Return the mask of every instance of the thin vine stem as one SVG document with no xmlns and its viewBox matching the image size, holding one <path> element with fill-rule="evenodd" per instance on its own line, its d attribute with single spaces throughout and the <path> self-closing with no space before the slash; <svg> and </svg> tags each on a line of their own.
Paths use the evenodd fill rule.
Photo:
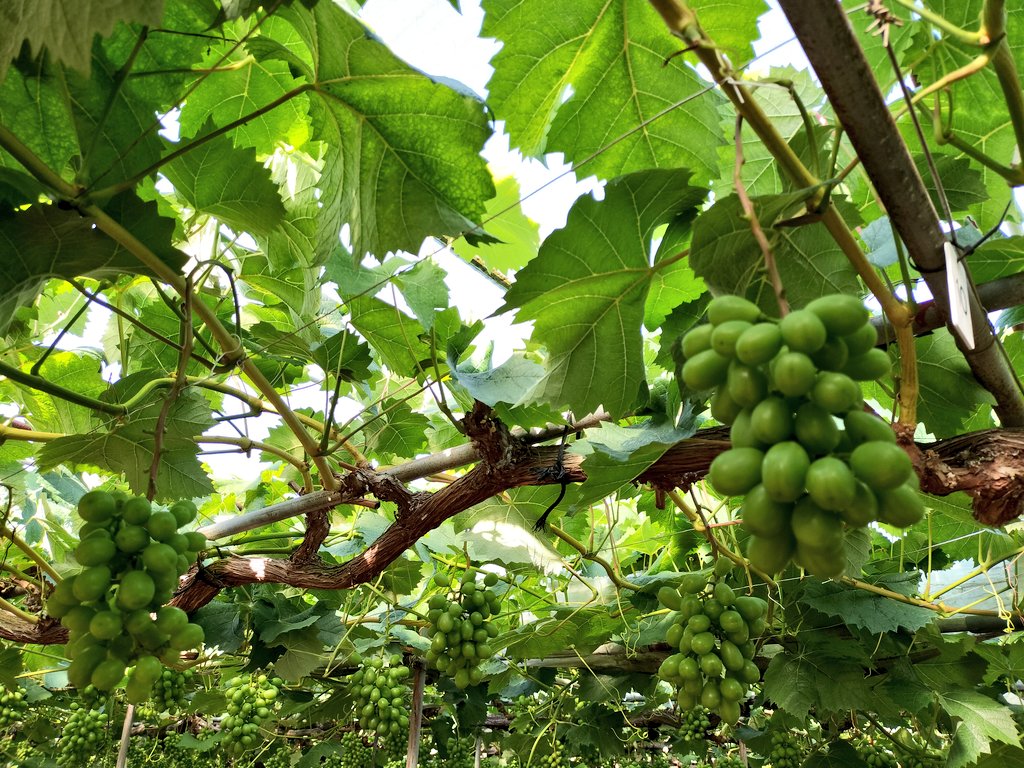
<svg viewBox="0 0 1024 768">
<path fill-rule="evenodd" d="M 0 535 L 9 540 L 20 550 L 44 573 L 48 576 L 56 583 L 60 583 L 62 579 L 61 575 L 54 569 L 46 559 L 26 543 L 10 526 L 5 523 L 0 530 Z"/>
<path fill-rule="evenodd" d="M 27 612 L 3 598 L 0 598 L 0 609 L 18 617 L 23 620 L 35 624 L 39 622 L 39 618 L 37 615 Z"/>
<path fill-rule="evenodd" d="M 590 550 L 584 545 L 565 531 L 549 523 L 548 528 L 556 537 L 578 552 L 583 559 L 593 562 L 601 567 L 615 586 L 619 589 L 638 590 L 637 586 L 623 579 L 613 565 L 606 560 Z"/>
<path fill-rule="evenodd" d="M 306 494 L 313 491 L 313 485 L 309 470 L 308 464 L 282 448 L 263 442 L 244 437 L 220 436 L 210 435 L 193 438 L 198 442 L 206 444 L 214 444 L 229 445 L 237 447 L 239 451 L 248 455 L 253 450 L 257 450 L 276 456 L 294 467 L 299 473 L 303 482 L 303 489 Z"/>
</svg>

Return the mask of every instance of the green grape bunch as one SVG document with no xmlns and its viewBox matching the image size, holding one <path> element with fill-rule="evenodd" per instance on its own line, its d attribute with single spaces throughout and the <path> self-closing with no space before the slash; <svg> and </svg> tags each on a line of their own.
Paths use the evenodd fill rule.
<svg viewBox="0 0 1024 768">
<path fill-rule="evenodd" d="M 804 751 L 797 736 L 789 732 L 775 732 L 771 734 L 771 747 L 767 756 L 765 765 L 771 766 L 771 768 L 800 768 L 805 758 Z"/>
<path fill-rule="evenodd" d="M 173 711 L 186 708 L 187 703 L 187 696 L 194 674 L 191 670 L 178 671 L 169 669 L 164 669 L 153 687 L 151 700 L 153 705 L 153 709 L 157 712 Z"/>
<path fill-rule="evenodd" d="M 658 599 L 670 612 L 671 624 L 666 633 L 666 642 L 679 651 L 664 659 L 658 671 L 658 677 L 678 687 L 677 703 L 681 711 L 691 712 L 699 705 L 718 714 L 722 721 L 732 724 L 740 718 L 742 700 L 746 698 L 750 686 L 760 680 L 760 672 L 753 660 L 756 649 L 754 640 L 762 634 L 766 626 L 767 602 L 757 597 L 738 595 L 726 582 L 716 578 L 711 580 L 699 573 L 690 573 L 677 590 L 666 585 L 658 591 Z"/>
<path fill-rule="evenodd" d="M 681 740 L 685 742 L 696 742 L 704 740 L 712 726 L 709 716 L 709 710 L 703 706 L 697 705 L 690 709 L 685 710 L 677 730 Z"/>
<path fill-rule="evenodd" d="M 237 757 L 263 744 L 265 740 L 261 727 L 267 723 L 280 707 L 279 694 L 283 681 L 279 678 L 271 678 L 264 674 L 260 673 L 247 676 L 239 676 L 228 680 L 225 695 L 227 703 L 227 711 L 220 720 L 220 728 L 224 735 L 222 744 L 230 755 Z"/>
<path fill-rule="evenodd" d="M 742 523 L 751 536 L 746 555 L 752 565 L 767 573 L 779 573 L 792 559 L 809 573 L 825 578 L 840 576 L 847 566 L 843 546 L 845 531 L 879 521 L 904 529 L 919 521 L 925 512 L 911 460 L 885 422 L 865 410 L 860 382 L 876 380 L 890 373 L 888 353 L 876 348 L 877 336 L 866 309 L 858 297 L 839 294 L 822 297 L 776 321 L 765 317 L 756 305 L 739 296 L 718 296 L 708 304 L 709 323 L 692 328 L 681 341 L 685 361 L 681 373 L 686 387 L 693 391 L 715 390 L 710 402 L 713 417 L 730 427 L 731 448 L 713 459 L 708 476 L 711 485 L 723 496 L 743 496 Z"/>
<path fill-rule="evenodd" d="M 60 733 L 57 743 L 57 761 L 59 765 L 71 768 L 92 764 L 106 744 L 110 743 L 111 737 L 107 730 L 110 724 L 108 713 L 82 707 L 77 701 L 70 704 L 70 714 Z"/>
<path fill-rule="evenodd" d="M 24 720 L 28 713 L 29 705 L 24 689 L 19 687 L 12 690 L 4 690 L 0 695 L 0 729 L 5 730 Z"/>
<path fill-rule="evenodd" d="M 554 741 L 551 745 L 551 751 L 541 756 L 536 762 L 542 768 L 567 768 L 568 763 L 563 754 L 562 742 Z"/>
<path fill-rule="evenodd" d="M 375 752 L 357 732 L 347 732 L 339 739 L 342 750 L 340 754 L 335 753 L 322 763 L 322 768 L 368 768 L 375 764 Z"/>
<path fill-rule="evenodd" d="M 483 677 L 478 665 L 495 654 L 490 641 L 498 635 L 498 628 L 491 619 L 500 612 L 500 598 L 492 588 L 498 583 L 498 576 L 489 572 L 478 582 L 478 571 L 469 567 L 457 584 L 447 573 L 439 572 L 432 577 L 436 586 L 449 589 L 447 593 L 432 596 L 428 603 L 428 626 L 420 631 L 432 641 L 425 658 L 435 669 L 452 677 L 456 686 L 461 689 L 480 683 Z"/>
<path fill-rule="evenodd" d="M 346 679 L 354 701 L 355 713 L 360 729 L 377 737 L 392 736 L 407 732 L 409 725 L 409 703 L 410 689 L 408 685 L 411 670 L 403 664 L 401 655 L 393 654 L 386 657 L 382 655 L 362 660 L 360 668 Z"/>
<path fill-rule="evenodd" d="M 862 739 L 855 743 L 856 750 L 859 756 L 869 768 L 898 768 L 897 760 L 891 751 L 887 750 L 884 746 L 873 740 L 869 739 Z"/>
<path fill-rule="evenodd" d="M 83 521 L 74 557 L 84 570 L 59 582 L 46 602 L 48 614 L 60 620 L 70 633 L 65 655 L 72 660 L 66 673 L 71 684 L 80 689 L 90 685 L 107 693 L 122 683 L 128 667 L 134 665 L 126 689 L 128 700 L 135 704 L 147 700 L 165 665 L 177 663 L 183 651 L 200 647 L 205 637 L 202 629 L 181 609 L 167 605 L 182 576 L 206 546 L 206 538 L 196 531 L 180 532 L 180 528 L 195 520 L 196 506 L 187 500 L 178 501 L 165 511 L 154 509 L 147 499 L 91 490 L 80 498 L 76 512 Z"/>
<path fill-rule="evenodd" d="M 438 753 L 433 754 L 424 764 L 426 768 L 471 768 L 475 765 L 476 741 L 474 737 L 461 737 L 453 736 L 445 741 L 446 751 L 443 757 Z"/>
</svg>

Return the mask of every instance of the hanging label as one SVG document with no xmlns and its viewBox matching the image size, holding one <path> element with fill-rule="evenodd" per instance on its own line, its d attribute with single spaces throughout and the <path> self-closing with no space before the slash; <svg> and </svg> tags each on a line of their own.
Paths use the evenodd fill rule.
<svg viewBox="0 0 1024 768">
<path fill-rule="evenodd" d="M 952 243 L 946 242 L 944 246 L 945 263 L 947 275 L 951 324 L 969 350 L 973 350 L 975 346 L 973 324 L 970 311 L 969 290 L 969 284 L 966 270 L 960 258 L 960 253 Z"/>
</svg>

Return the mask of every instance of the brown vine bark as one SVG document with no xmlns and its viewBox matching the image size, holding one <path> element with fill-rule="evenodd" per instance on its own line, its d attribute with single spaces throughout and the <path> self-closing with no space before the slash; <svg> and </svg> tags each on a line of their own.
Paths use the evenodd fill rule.
<svg viewBox="0 0 1024 768">
<path fill-rule="evenodd" d="M 467 431 L 483 458 L 476 467 L 451 484 L 435 492 L 412 493 L 393 476 L 362 468 L 343 478 L 341 495 L 355 500 L 369 494 L 396 505 L 396 522 L 361 553 L 342 565 L 326 564 L 317 553 L 330 524 L 326 513 L 312 513 L 306 539 L 289 559 L 230 557 L 191 570 L 171 603 L 191 612 L 211 601 L 223 589 L 250 583 L 275 583 L 311 589 L 347 589 L 373 580 L 424 535 L 458 513 L 512 488 L 560 483 L 555 469 L 560 451 L 557 446 L 534 447 L 510 433 L 484 406 L 467 416 Z M 921 480 L 922 490 L 940 496 L 963 490 L 973 497 L 974 517 L 985 524 L 998 525 L 1021 516 L 1024 503 L 1024 429 L 994 429 L 955 437 L 933 443 L 906 445 Z M 635 480 L 661 490 L 685 488 L 704 477 L 713 458 L 730 447 L 726 428 L 706 429 L 672 447 Z M 66 642 L 66 632 L 56 621 L 44 616 L 37 625 L 5 613 L 0 616 L 0 637 L 21 643 L 56 644 Z M 563 461 L 564 479 L 574 484 L 586 480 L 581 456 L 566 452 Z"/>
</svg>

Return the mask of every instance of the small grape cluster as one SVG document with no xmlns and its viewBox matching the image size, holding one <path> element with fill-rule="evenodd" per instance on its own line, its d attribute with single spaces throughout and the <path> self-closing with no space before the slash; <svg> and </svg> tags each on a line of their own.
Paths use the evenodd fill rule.
<svg viewBox="0 0 1024 768">
<path fill-rule="evenodd" d="M 550 751 L 544 754 L 536 761 L 541 768 L 567 768 L 568 763 L 564 756 L 562 743 L 559 741 L 552 741 Z"/>
<path fill-rule="evenodd" d="M 916 754 L 912 757 L 901 756 L 899 763 L 900 768 L 940 768 L 946 764 L 947 757 L 935 751 L 924 751 Z"/>
<path fill-rule="evenodd" d="M 361 660 L 361 667 L 346 679 L 354 701 L 355 713 L 360 729 L 375 736 L 396 735 L 406 731 L 409 727 L 408 706 L 407 701 L 410 691 L 407 681 L 410 675 L 410 669 L 403 664 L 401 655 L 393 654 L 388 657 L 382 655 Z"/>
<path fill-rule="evenodd" d="M 260 727 L 265 724 L 280 706 L 278 698 L 283 681 L 278 678 L 270 678 L 263 673 L 236 677 L 228 681 L 226 690 L 227 712 L 220 720 L 220 727 L 224 735 L 222 744 L 231 755 L 238 756 L 262 744 L 264 740 L 261 734 Z"/>
<path fill-rule="evenodd" d="M 4 730 L 23 720 L 28 712 L 29 706 L 24 689 L 19 688 L 12 690 L 4 690 L 0 695 L 0 730 Z"/>
<path fill-rule="evenodd" d="M 683 712 L 682 719 L 677 730 L 680 739 L 684 742 L 696 742 L 704 740 L 712 726 L 709 716 L 709 710 L 702 706 L 698 705 Z"/>
<path fill-rule="evenodd" d="M 781 571 L 792 559 L 809 572 L 824 578 L 841 575 L 847 565 L 843 545 L 846 528 L 863 527 L 874 520 L 905 528 L 921 519 L 924 511 L 910 457 L 896 444 L 895 435 L 884 421 L 865 411 L 860 382 L 874 380 L 890 372 L 888 355 L 875 347 L 878 335 L 860 298 L 848 295 L 823 296 L 777 321 L 764 318 L 758 306 L 739 296 L 718 296 L 707 306 L 710 323 L 692 328 L 682 340 L 684 384 L 693 391 L 716 389 L 711 401 L 712 416 L 730 427 L 731 448 L 713 460 L 708 475 L 713 488 L 725 496 L 745 496 L 742 511 L 744 527 L 752 534 L 746 553 L 752 565 L 769 574 Z"/>
<path fill-rule="evenodd" d="M 100 709 L 104 704 L 108 697 L 108 695 L 98 689 L 94 686 L 90 684 L 82 688 L 78 689 L 78 703 L 83 707 L 87 709 Z"/>
<path fill-rule="evenodd" d="M 472 768 L 475 764 L 475 739 L 471 737 L 460 738 L 454 735 L 445 742 L 446 751 L 443 757 L 438 753 L 432 755 L 425 765 L 425 768 Z"/>
<path fill-rule="evenodd" d="M 366 768 L 374 764 L 374 751 L 357 732 L 346 732 L 340 740 L 342 752 L 333 756 L 335 763 L 324 762 L 323 768 Z"/>
<path fill-rule="evenodd" d="M 500 610 L 500 598 L 492 588 L 499 582 L 495 574 L 488 572 L 478 584 L 476 570 L 468 567 L 457 585 L 447 573 L 439 572 L 432 578 L 436 586 L 449 589 L 448 593 L 431 596 L 428 605 L 429 626 L 420 631 L 432 641 L 426 656 L 427 661 L 439 671 L 451 676 L 459 690 L 478 683 L 483 679 L 478 663 L 491 657 L 494 652 L 489 641 L 498 636 L 498 628 L 491 620 Z"/>
<path fill-rule="evenodd" d="M 152 695 L 152 704 L 155 712 L 171 711 L 184 708 L 187 704 L 187 694 L 194 675 L 191 669 L 180 671 L 164 669 L 154 685 Z"/>
<path fill-rule="evenodd" d="M 790 732 L 783 732 L 777 731 L 771 734 L 771 746 L 765 762 L 773 768 L 798 768 L 803 764 L 804 756 L 800 742 L 796 735 Z"/>
<path fill-rule="evenodd" d="M 672 623 L 666 634 L 666 642 L 679 651 L 665 659 L 657 672 L 660 678 L 679 687 L 677 702 L 680 710 L 689 711 L 699 705 L 717 713 L 724 723 L 735 723 L 741 715 L 740 702 L 746 697 L 749 686 L 760 681 L 760 671 L 752 660 L 756 650 L 754 640 L 765 630 L 767 603 L 758 597 L 736 595 L 730 586 L 717 578 L 710 581 L 701 573 L 687 574 L 678 590 L 667 586 L 658 591 L 658 600 L 671 611 Z"/>
<path fill-rule="evenodd" d="M 728 754 L 726 755 L 721 755 L 715 758 L 713 764 L 712 763 L 713 768 L 746 768 L 743 761 L 737 754 Z"/>
<path fill-rule="evenodd" d="M 267 754 L 261 755 L 260 760 L 264 768 L 291 768 L 293 761 L 293 751 L 287 747 L 281 746 Z"/>
<path fill-rule="evenodd" d="M 61 730 L 57 745 L 57 763 L 62 766 L 74 767 L 91 764 L 95 760 L 103 745 L 110 742 L 110 734 L 106 733 L 109 723 L 109 717 L 107 713 L 85 708 L 73 701 L 70 706 L 71 714 Z"/>
<path fill-rule="evenodd" d="M 377 741 L 377 747 L 384 756 L 388 758 L 402 759 L 403 765 L 408 749 L 408 729 L 393 733 L 389 733 L 385 735 Z"/>
<path fill-rule="evenodd" d="M 71 684 L 81 689 L 91 684 L 101 691 L 111 691 L 120 684 L 129 665 L 135 664 L 126 689 L 128 700 L 134 703 L 145 701 L 163 669 L 163 663 L 175 663 L 183 651 L 201 646 L 204 636 L 201 626 L 191 623 L 185 611 L 167 605 L 179 580 L 206 545 L 206 538 L 198 532 L 180 533 L 178 529 L 194 520 L 197 510 L 190 501 L 178 501 L 167 511 L 154 510 L 147 499 L 91 490 L 80 498 L 77 511 L 84 522 L 74 556 L 84 570 L 59 582 L 47 601 L 47 611 L 70 631 L 66 654 L 72 661 L 66 673 Z"/>
<path fill-rule="evenodd" d="M 882 745 L 870 739 L 863 739 L 856 744 L 857 754 L 869 768 L 897 768 L 898 764 L 896 759 L 892 752 L 888 750 Z"/>
</svg>

